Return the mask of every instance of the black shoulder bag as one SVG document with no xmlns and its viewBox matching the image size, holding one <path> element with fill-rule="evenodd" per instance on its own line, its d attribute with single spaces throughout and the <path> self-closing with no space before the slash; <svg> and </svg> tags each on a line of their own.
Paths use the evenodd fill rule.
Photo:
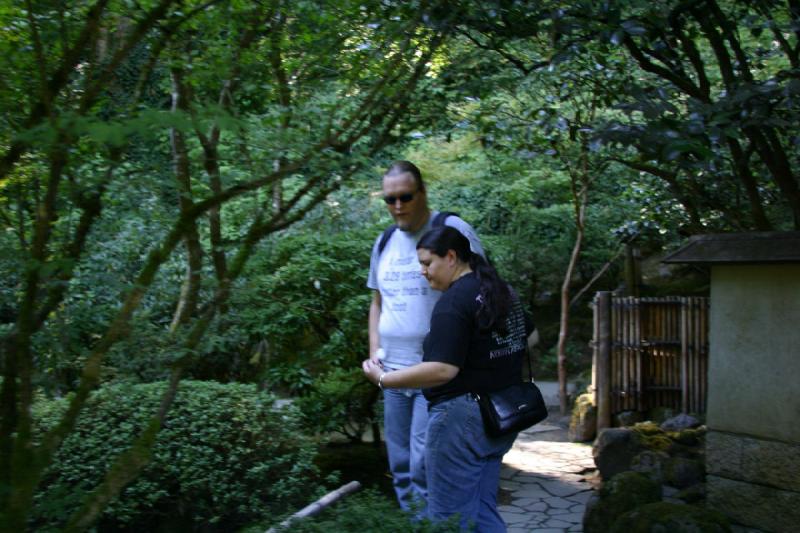
<svg viewBox="0 0 800 533">
<path fill-rule="evenodd" d="M 482 394 L 472 393 L 479 404 L 486 432 L 489 436 L 496 437 L 520 431 L 536 424 L 547 418 L 548 412 L 541 393 L 533 381 L 515 384 L 500 390 Z M 528 353 L 528 360 L 529 374 L 532 380 L 532 371 L 530 359 L 530 353 Z"/>
</svg>

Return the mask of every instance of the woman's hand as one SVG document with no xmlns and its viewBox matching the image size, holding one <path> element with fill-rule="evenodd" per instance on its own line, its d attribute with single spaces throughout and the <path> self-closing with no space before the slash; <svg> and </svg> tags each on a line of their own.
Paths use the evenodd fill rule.
<svg viewBox="0 0 800 533">
<path fill-rule="evenodd" d="M 375 385 L 378 385 L 378 383 L 380 376 L 384 371 L 381 365 L 375 362 L 370 359 L 367 359 L 362 362 L 362 369 L 364 372 L 365 376 L 369 381 Z"/>
</svg>

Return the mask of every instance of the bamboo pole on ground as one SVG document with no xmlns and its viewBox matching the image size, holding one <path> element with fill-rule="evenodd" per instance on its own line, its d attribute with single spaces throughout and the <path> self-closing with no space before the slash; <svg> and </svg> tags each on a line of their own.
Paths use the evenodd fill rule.
<svg viewBox="0 0 800 533">
<path fill-rule="evenodd" d="M 292 515 L 275 527 L 270 528 L 266 533 L 276 533 L 290 526 L 292 522 L 318 514 L 326 508 L 347 495 L 360 489 L 361 485 L 358 481 L 353 481 L 329 493 Z"/>
</svg>

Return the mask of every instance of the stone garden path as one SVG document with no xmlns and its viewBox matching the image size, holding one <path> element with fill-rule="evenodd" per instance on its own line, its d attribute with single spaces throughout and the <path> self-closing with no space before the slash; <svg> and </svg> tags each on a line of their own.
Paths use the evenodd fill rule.
<svg viewBox="0 0 800 533">
<path fill-rule="evenodd" d="M 581 532 L 584 510 L 596 482 L 595 467 L 591 452 L 591 445 L 567 442 L 565 423 L 550 419 L 519 434 L 513 447 L 504 458 L 500 482 L 499 509 L 508 527 L 508 533 L 538 532 L 542 533 Z"/>
</svg>

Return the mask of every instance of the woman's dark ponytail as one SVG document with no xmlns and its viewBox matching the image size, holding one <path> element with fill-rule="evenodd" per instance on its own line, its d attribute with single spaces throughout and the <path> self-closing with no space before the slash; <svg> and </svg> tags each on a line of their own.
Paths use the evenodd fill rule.
<svg viewBox="0 0 800 533">
<path fill-rule="evenodd" d="M 469 260 L 470 267 L 476 274 L 479 281 L 480 304 L 477 314 L 478 327 L 483 331 L 492 330 L 505 331 L 505 319 L 510 312 L 512 304 L 512 295 L 509 287 L 500 277 L 496 269 L 481 256 L 473 252 Z"/>
<path fill-rule="evenodd" d="M 459 260 L 468 264 L 475 273 L 479 282 L 479 307 L 475 317 L 479 327 L 482 331 L 493 330 L 505 331 L 505 319 L 510 312 L 512 304 L 512 294 L 510 288 L 500 277 L 495 268 L 488 263 L 482 256 L 471 251 L 468 239 L 456 229 L 445 225 L 433 229 L 423 235 L 417 245 L 417 249 L 423 248 L 440 257 L 445 257 L 448 250 L 454 250 Z"/>
</svg>

